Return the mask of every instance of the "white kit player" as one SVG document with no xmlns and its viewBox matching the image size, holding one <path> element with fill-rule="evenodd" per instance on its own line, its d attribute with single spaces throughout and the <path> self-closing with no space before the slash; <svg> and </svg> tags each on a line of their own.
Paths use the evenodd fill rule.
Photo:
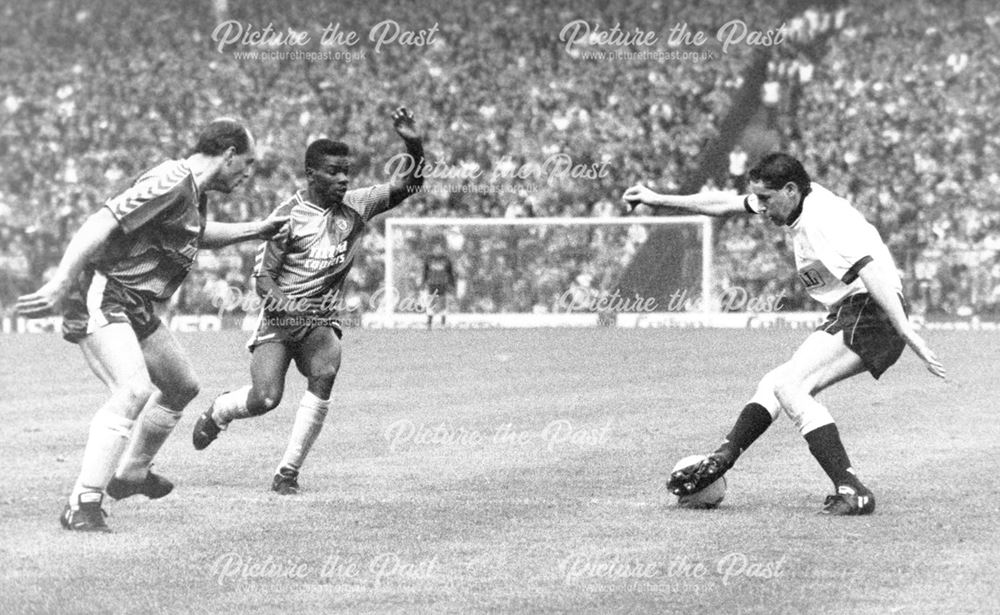
<svg viewBox="0 0 1000 615">
<path fill-rule="evenodd" d="M 722 476 L 738 458 L 770 425 L 782 409 L 795 423 L 813 455 L 834 484 L 835 494 L 828 497 L 821 512 L 830 515 L 860 515 L 874 512 L 875 498 L 855 475 L 832 415 L 814 396 L 831 385 L 866 371 L 877 378 L 898 359 L 907 344 L 936 376 L 945 377 L 945 369 L 908 320 L 897 269 L 877 230 L 849 203 L 814 182 L 796 158 L 776 152 L 765 157 L 749 173 L 750 195 L 740 196 L 729 193 L 704 193 L 683 196 L 659 194 L 641 185 L 630 187 L 622 197 L 631 207 L 641 204 L 687 213 L 722 216 L 741 213 L 766 215 L 774 224 L 788 227 L 792 238 L 798 275 L 810 296 L 830 309 L 829 317 L 786 362 L 765 374 L 722 445 L 704 460 L 671 473 L 668 489 L 681 496 L 698 492 Z M 756 357 L 748 356 L 747 363 L 755 363 Z"/>
</svg>

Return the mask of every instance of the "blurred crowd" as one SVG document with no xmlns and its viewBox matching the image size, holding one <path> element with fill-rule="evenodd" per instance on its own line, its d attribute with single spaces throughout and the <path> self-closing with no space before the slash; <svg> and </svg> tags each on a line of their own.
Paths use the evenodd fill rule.
<svg viewBox="0 0 1000 615">
<path fill-rule="evenodd" d="M 777 58 L 773 73 L 782 91 L 778 114 L 783 147 L 806 161 L 816 180 L 850 199 L 880 231 L 895 256 L 915 311 L 963 316 L 1000 312 L 1000 210 L 995 205 L 1000 194 L 1000 119 L 991 112 L 1000 89 L 1000 12 L 995 3 L 977 0 L 947 4 L 923 0 L 903 3 L 882 0 L 854 7 L 834 26 L 837 31 L 822 49 Z"/>
<path fill-rule="evenodd" d="M 81 220 L 157 161 L 187 155 L 200 127 L 218 115 L 238 116 L 250 124 L 258 141 L 258 162 L 252 180 L 228 197 L 211 197 L 210 216 L 223 222 L 260 217 L 305 183 L 301 159 L 308 141 L 321 135 L 345 140 L 355 148 L 354 187 L 387 180 L 386 160 L 403 150 L 388 121 L 392 108 L 407 104 L 427 131 L 427 154 L 439 169 L 477 170 L 476 177 L 435 176 L 400 208 L 399 216 L 617 216 L 625 212 L 618 198 L 626 186 L 640 180 L 669 191 L 694 171 L 705 144 L 713 140 L 755 50 L 774 56 L 764 95 L 767 126 L 781 146 L 802 157 L 819 182 L 848 197 L 879 227 L 897 256 L 919 310 L 953 312 L 995 310 L 1000 302 L 1000 215 L 992 205 L 999 189 L 996 119 L 987 107 L 998 92 L 998 11 L 988 2 L 874 1 L 832 14 L 801 11 L 800 3 L 754 1 L 736 7 L 722 0 L 606 3 L 600 0 L 483 3 L 425 2 L 354 3 L 347 7 L 312 1 L 281 6 L 259 1 L 187 0 L 156 6 L 117 0 L 95 3 L 37 0 L 0 7 L 0 40 L 6 69 L 0 78 L 0 310 L 45 279 Z M 637 242 L 606 231 L 586 234 L 591 243 L 562 261 L 525 259 L 540 244 L 471 238 L 455 252 L 468 310 L 525 310 L 550 302 L 552 292 L 585 282 L 598 290 L 611 288 Z M 796 296 L 789 247 L 759 222 L 739 219 L 717 225 L 719 283 Z M 259 49 L 234 43 L 220 52 L 212 31 L 226 20 L 283 31 L 289 27 L 312 34 L 309 50 L 322 53 L 319 36 L 330 23 L 360 36 L 338 59 L 251 59 L 236 52 Z M 228 287 L 247 287 L 255 246 L 248 244 L 200 254 L 198 267 L 173 302 L 179 311 L 212 311 L 212 299 Z M 714 36 L 721 24 L 741 18 L 753 29 L 775 29 L 786 20 L 794 32 L 821 30 L 832 34 L 818 46 L 733 44 L 723 53 Z M 384 281 L 384 236 L 377 222 L 351 275 L 350 292 L 369 297 Z M 647 48 L 559 40 L 564 27 L 582 18 L 594 29 L 657 32 L 659 41 Z M 437 32 L 422 45 L 386 44 L 377 52 L 367 33 L 383 20 L 393 20 L 403 30 Z M 729 175 L 712 179 L 712 186 L 738 190 L 748 161 L 743 150 L 734 153 Z M 704 47 L 671 44 L 666 33 L 677 24 L 709 36 Z M 665 53 L 700 49 L 714 52 L 710 58 L 664 59 Z M 609 54 L 653 50 L 661 55 L 591 57 L 594 49 Z M 557 173 L 547 165 L 564 153 L 574 168 Z"/>
</svg>

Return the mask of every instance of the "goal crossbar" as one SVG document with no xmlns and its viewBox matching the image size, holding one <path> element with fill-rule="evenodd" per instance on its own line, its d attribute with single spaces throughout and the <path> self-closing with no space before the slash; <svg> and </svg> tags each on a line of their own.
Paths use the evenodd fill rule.
<svg viewBox="0 0 1000 615">
<path fill-rule="evenodd" d="M 395 254 L 394 231 L 400 227 L 440 227 L 444 228 L 470 226 L 619 226 L 642 225 L 658 226 L 675 225 L 692 225 L 701 227 L 701 242 L 702 262 L 701 287 L 702 297 L 710 297 L 712 289 L 713 253 L 713 225 L 711 217 L 694 215 L 695 216 L 639 216 L 617 217 L 557 217 L 511 218 L 472 217 L 460 218 L 432 217 L 415 218 L 411 217 L 390 217 L 385 220 L 385 289 L 394 289 L 396 283 L 393 268 Z M 381 310 L 388 315 L 393 313 L 393 301 L 385 301 Z M 703 302 L 704 306 L 712 302 Z"/>
</svg>

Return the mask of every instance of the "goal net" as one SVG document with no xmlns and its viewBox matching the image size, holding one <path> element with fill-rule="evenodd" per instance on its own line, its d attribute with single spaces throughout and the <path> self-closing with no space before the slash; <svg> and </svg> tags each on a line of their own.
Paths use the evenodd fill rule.
<svg viewBox="0 0 1000 615">
<path fill-rule="evenodd" d="M 420 296 L 426 258 L 436 250 L 449 258 L 456 276 L 456 289 L 449 311 L 468 314 L 512 314 L 537 315 L 582 312 L 712 311 L 712 285 L 712 219 L 699 216 L 657 217 L 606 218 L 388 218 L 385 223 L 385 290 L 397 300 L 382 301 L 379 312 L 388 316 L 408 310 L 399 308 L 407 297 Z M 655 234 L 661 234 L 670 228 L 670 265 L 656 270 L 658 297 L 649 297 L 621 284 L 639 249 Z"/>
</svg>

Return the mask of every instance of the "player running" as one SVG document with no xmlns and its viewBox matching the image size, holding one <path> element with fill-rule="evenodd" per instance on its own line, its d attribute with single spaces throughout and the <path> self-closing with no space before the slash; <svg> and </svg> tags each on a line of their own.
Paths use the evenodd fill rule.
<svg viewBox="0 0 1000 615">
<path fill-rule="evenodd" d="M 427 328 L 431 330 L 434 316 L 440 315 L 441 325 L 446 326 L 446 318 L 451 300 L 456 288 L 456 279 L 453 264 L 446 251 L 446 247 L 443 238 L 433 244 L 432 252 L 424 258 L 421 286 L 424 296 L 422 303 L 427 311 Z"/>
<path fill-rule="evenodd" d="M 109 532 L 102 506 L 104 492 L 117 500 L 140 493 L 154 500 L 168 494 L 174 488 L 170 481 L 150 471 L 151 461 L 180 419 L 183 408 L 198 394 L 198 385 L 189 360 L 171 333 L 162 324 L 155 311 L 175 292 L 194 263 L 199 248 L 219 248 L 239 241 L 271 237 L 286 221 L 277 213 L 260 222 L 226 224 L 206 221 L 207 192 L 230 193 L 249 176 L 254 159 L 254 140 L 247 128 L 235 120 L 221 119 L 211 122 L 200 135 L 194 153 L 185 159 L 169 160 L 147 171 L 133 185 L 89 217 L 71 240 L 53 278 L 34 293 L 18 298 L 17 310 L 30 318 L 62 312 L 64 338 L 79 345 L 90 368 L 112 393 L 92 419 L 80 473 L 59 521 L 67 530 Z"/>
<path fill-rule="evenodd" d="M 855 474 L 831 414 L 814 396 L 839 381 L 867 371 L 876 379 L 898 359 L 907 344 L 922 360 L 933 375 L 945 378 L 945 368 L 907 320 L 901 284 L 894 261 L 875 228 L 845 200 L 812 181 L 798 160 L 783 153 L 768 154 L 749 174 L 751 194 L 744 197 L 721 192 L 679 196 L 658 194 L 640 184 L 627 189 L 622 198 L 633 207 L 640 204 L 705 215 L 764 214 L 774 223 L 790 228 L 798 274 L 810 296 L 831 310 L 827 320 L 811 334 L 789 360 L 766 374 L 720 447 L 700 463 L 673 472 L 667 486 L 675 495 L 687 495 L 705 488 L 731 468 L 739 456 L 770 426 L 782 407 L 802 433 L 812 454 L 835 485 L 835 494 L 827 497 L 821 513 L 831 515 L 863 515 L 873 513 L 876 499 Z"/>
<path fill-rule="evenodd" d="M 411 112 L 401 106 L 392 114 L 393 126 L 415 162 L 409 173 L 393 178 L 393 182 L 347 191 L 351 159 L 347 144 L 320 138 L 309 145 L 305 154 L 306 190 L 297 193 L 278 207 L 277 213 L 292 217 L 288 227 L 260 248 L 255 271 L 258 293 L 265 302 L 258 328 L 248 344 L 252 353 L 250 371 L 251 385 L 218 396 L 197 421 L 192 435 L 195 449 L 204 450 L 233 420 L 259 416 L 277 407 L 282 398 L 286 373 L 292 360 L 307 379 L 307 388 L 297 410 L 288 446 L 273 478 L 271 490 L 283 495 L 298 493 L 298 473 L 324 422 L 329 406 L 329 398 L 340 364 L 342 331 L 333 308 L 350 270 L 369 221 L 399 204 L 422 186 L 423 146 Z"/>
</svg>

